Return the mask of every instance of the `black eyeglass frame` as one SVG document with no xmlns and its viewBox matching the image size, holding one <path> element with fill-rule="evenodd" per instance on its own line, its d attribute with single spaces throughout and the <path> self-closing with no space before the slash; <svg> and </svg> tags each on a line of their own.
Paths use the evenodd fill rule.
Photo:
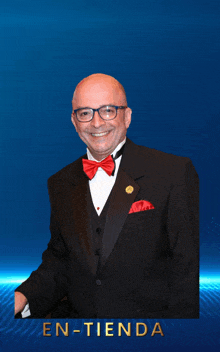
<svg viewBox="0 0 220 352">
<path fill-rule="evenodd" d="M 95 110 L 96 111 L 97 111 L 101 119 L 105 121 L 109 121 L 115 119 L 117 117 L 117 113 L 118 109 L 125 109 L 128 107 L 126 106 L 122 106 L 108 105 L 104 105 L 98 108 L 99 109 L 94 109 L 89 107 L 85 107 L 73 110 L 78 121 L 84 123 L 90 122 L 94 117 Z M 114 107 L 116 109 L 116 113 L 114 117 L 110 119 L 104 119 L 100 114 L 99 110 L 103 108 L 104 107 Z M 82 110 L 84 109 L 88 109 L 93 111 L 93 114 L 90 120 L 84 121 L 78 119 L 77 115 L 77 111 Z"/>
</svg>

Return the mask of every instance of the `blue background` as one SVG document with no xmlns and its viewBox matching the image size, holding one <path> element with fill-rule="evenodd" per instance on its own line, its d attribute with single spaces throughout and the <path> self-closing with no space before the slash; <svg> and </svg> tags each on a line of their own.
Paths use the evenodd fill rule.
<svg viewBox="0 0 220 352">
<path fill-rule="evenodd" d="M 1 173 L 0 192 L 1 240 L 0 251 L 1 273 L 0 277 L 2 321 L 0 330 L 2 350 L 6 350 L 13 346 L 15 351 L 32 350 L 60 350 L 64 343 L 66 350 L 136 351 L 154 350 L 199 349 L 202 345 L 206 348 L 219 346 L 220 288 L 219 254 L 220 246 L 220 189 L 219 185 L 220 163 L 220 101 L 219 97 L 220 67 L 220 2 L 216 0 L 172 0 L 90 1 L 48 0 L 42 1 L 10 0 L 0 8 L 1 29 L 0 42 L 1 46 L 0 65 L 1 80 L 0 91 L 1 106 L 0 129 L 0 153 Z M 165 336 L 149 337 L 155 320 L 145 320 L 150 329 L 146 337 L 86 337 L 85 332 L 64 339 L 56 337 L 42 338 L 42 321 L 13 321 L 13 289 L 25 278 L 41 263 L 41 255 L 50 238 L 49 227 L 50 209 L 46 183 L 48 177 L 84 153 L 85 147 L 78 137 L 70 120 L 72 94 L 77 83 L 86 76 L 98 72 L 105 73 L 113 76 L 123 84 L 127 93 L 128 105 L 133 109 L 133 118 L 128 135 L 135 143 L 178 155 L 190 157 L 200 177 L 200 196 L 201 270 L 201 318 L 197 320 L 160 320 Z M 70 322 L 79 325 L 84 322 Z"/>
</svg>

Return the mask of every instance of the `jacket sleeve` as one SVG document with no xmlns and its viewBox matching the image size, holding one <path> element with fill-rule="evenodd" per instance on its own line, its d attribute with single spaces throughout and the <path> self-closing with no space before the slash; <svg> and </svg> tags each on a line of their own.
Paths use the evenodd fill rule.
<svg viewBox="0 0 220 352">
<path fill-rule="evenodd" d="M 49 242 L 48 247 L 44 252 L 42 256 L 42 263 L 37 270 L 32 272 L 29 278 L 18 287 L 16 291 L 23 293 L 26 297 L 28 301 L 32 318 L 43 318 L 51 311 L 58 301 L 66 295 L 67 290 L 66 261 L 68 254 L 68 252 L 63 241 L 56 216 L 56 213 L 52 208 L 51 213 L 50 228 L 51 234 L 51 238 Z"/>
<path fill-rule="evenodd" d="M 199 318 L 199 179 L 194 167 L 188 158 L 183 169 L 181 167 L 181 172 L 177 175 L 170 194 L 168 214 L 168 234 L 169 244 L 168 263 L 169 271 L 170 301 L 169 314 L 174 318 L 182 317 L 183 318 Z"/>
</svg>

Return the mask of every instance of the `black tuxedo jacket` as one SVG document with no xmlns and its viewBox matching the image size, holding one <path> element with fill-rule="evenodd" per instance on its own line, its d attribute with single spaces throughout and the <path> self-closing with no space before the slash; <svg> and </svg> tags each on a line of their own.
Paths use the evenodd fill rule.
<svg viewBox="0 0 220 352">
<path fill-rule="evenodd" d="M 51 239 L 42 257 L 42 265 L 16 290 L 23 293 L 29 301 L 32 318 L 45 317 L 63 297 L 67 296 L 70 309 L 68 316 L 78 318 L 199 318 L 199 234 L 198 209 L 198 177 L 190 159 L 176 156 L 136 145 L 127 139 L 116 181 L 111 193 L 102 243 L 102 250 L 98 270 L 96 270 L 94 253 L 92 249 L 92 230 L 87 201 L 88 197 L 88 179 L 82 169 L 82 157 L 49 178 L 48 185 L 51 208 Z M 155 209 L 128 214 L 132 204 L 139 200 L 146 200 L 152 203 Z M 133 186 L 133 193 L 126 193 L 126 186 Z"/>
</svg>

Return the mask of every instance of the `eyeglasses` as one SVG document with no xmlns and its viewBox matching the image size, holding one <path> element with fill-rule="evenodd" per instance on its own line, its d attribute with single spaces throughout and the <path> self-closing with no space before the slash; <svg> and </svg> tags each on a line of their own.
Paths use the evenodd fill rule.
<svg viewBox="0 0 220 352">
<path fill-rule="evenodd" d="M 128 107 L 124 106 L 105 105 L 98 108 L 99 109 L 95 109 L 84 107 L 86 108 L 80 108 L 72 111 L 75 113 L 76 117 L 79 122 L 88 122 L 92 120 L 94 116 L 94 112 L 97 111 L 101 119 L 102 118 L 104 120 L 112 120 L 116 118 L 118 109 L 125 109 Z"/>
</svg>

